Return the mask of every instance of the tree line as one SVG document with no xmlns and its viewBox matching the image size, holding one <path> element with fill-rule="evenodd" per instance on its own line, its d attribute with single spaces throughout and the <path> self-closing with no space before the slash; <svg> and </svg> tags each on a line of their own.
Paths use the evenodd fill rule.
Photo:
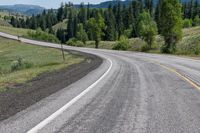
<svg viewBox="0 0 200 133">
<path fill-rule="evenodd" d="M 181 39 L 182 35 L 182 30 L 183 26 L 187 27 L 200 25 L 200 21 L 199 17 L 200 13 L 200 5 L 197 0 L 193 0 L 181 4 L 178 0 L 159 0 L 155 7 L 153 0 L 133 0 L 130 5 L 122 5 L 120 1 L 117 5 L 111 5 L 106 9 L 98 9 L 90 8 L 90 4 L 86 5 L 82 3 L 78 9 L 71 3 L 62 3 L 58 10 L 44 10 L 42 14 L 26 18 L 26 19 L 14 17 L 11 18 L 10 22 L 14 27 L 18 27 L 34 29 L 40 28 L 44 31 L 46 31 L 57 36 L 58 39 L 63 43 L 64 43 L 72 38 L 76 38 L 84 43 L 88 40 L 95 40 L 95 47 L 98 48 L 99 43 L 101 40 L 114 41 L 118 40 L 122 36 L 126 36 L 127 38 L 140 37 L 148 43 L 147 47 L 149 50 L 154 42 L 156 34 L 160 34 L 164 37 L 165 43 L 162 49 L 164 53 L 170 53 L 176 51 L 176 43 Z M 67 19 L 67 24 L 66 28 L 62 28 L 55 31 L 52 28 L 52 26 Z"/>
</svg>

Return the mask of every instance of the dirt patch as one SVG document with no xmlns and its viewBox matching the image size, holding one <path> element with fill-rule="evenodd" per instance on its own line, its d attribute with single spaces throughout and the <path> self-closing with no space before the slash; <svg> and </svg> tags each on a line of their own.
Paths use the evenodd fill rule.
<svg viewBox="0 0 200 133">
<path fill-rule="evenodd" d="M 67 51 L 75 55 L 84 56 L 85 60 L 78 64 L 75 64 L 61 70 L 42 74 L 36 78 L 23 84 L 18 84 L 14 85 L 7 90 L 6 92 L 0 93 L 0 121 L 6 119 L 15 114 L 25 109 L 33 104 L 50 95 L 68 86 L 74 82 L 80 79 L 96 68 L 101 65 L 102 61 L 102 59 L 96 56 L 88 54 L 72 51 Z"/>
</svg>

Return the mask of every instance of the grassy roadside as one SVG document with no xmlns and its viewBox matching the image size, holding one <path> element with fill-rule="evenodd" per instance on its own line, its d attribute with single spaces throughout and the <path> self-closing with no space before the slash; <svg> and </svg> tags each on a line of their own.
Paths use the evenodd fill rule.
<svg viewBox="0 0 200 133">
<path fill-rule="evenodd" d="M 28 35 L 28 31 L 32 31 L 34 30 L 19 28 L 17 28 L 5 26 L 0 26 L 0 31 L 6 33 L 18 36 L 27 36 Z"/>
<path fill-rule="evenodd" d="M 192 57 L 195 58 L 199 58 L 200 56 L 200 26 L 196 27 L 188 28 L 183 29 L 183 38 L 177 45 L 177 51 L 175 54 L 175 55 Z M 28 37 L 28 32 L 30 32 L 32 30 L 27 29 L 23 29 L 10 27 L 0 26 L 0 31 L 11 34 L 15 35 L 24 36 Z M 129 38 L 130 49 L 129 47 L 128 51 L 136 51 L 143 52 L 143 48 L 146 44 L 144 41 L 139 38 L 131 38 L 130 40 Z M 151 50 L 144 52 L 151 53 L 161 54 L 161 48 L 164 43 L 164 39 L 160 36 L 158 35 L 156 38 L 155 44 L 153 45 Z M 101 41 L 99 45 L 99 48 L 102 49 L 112 49 L 116 44 L 116 42 L 114 41 Z M 84 47 L 94 48 L 95 46 L 95 42 L 93 41 L 87 41 L 85 46 Z M 35 37 L 29 37 L 27 38 L 32 38 L 37 40 L 41 40 L 46 41 L 42 39 L 52 38 L 47 35 L 42 38 L 40 37 L 42 37 L 40 34 L 38 38 L 38 36 L 34 38 Z M 33 29 L 32 31 L 35 32 Z M 55 40 L 57 39 L 52 39 Z"/>
<path fill-rule="evenodd" d="M 177 45 L 177 51 L 174 55 L 186 57 L 191 57 L 195 59 L 200 59 L 200 26 L 196 27 L 188 28 L 183 29 L 183 38 Z M 128 51 L 134 51 L 143 52 L 142 48 L 144 47 L 146 43 L 142 40 L 139 38 L 131 38 L 130 40 L 129 38 L 130 49 L 129 47 Z M 161 48 L 164 43 L 164 39 L 160 36 L 158 35 L 156 38 L 155 43 L 152 47 L 152 49 L 148 51 L 146 51 L 144 52 L 158 54 L 162 54 L 161 52 Z M 99 45 L 99 48 L 102 49 L 112 49 L 116 44 L 116 42 L 110 41 L 101 41 Z M 88 41 L 85 46 L 85 47 L 94 48 L 95 46 L 94 41 Z"/>
<path fill-rule="evenodd" d="M 59 50 L 48 48 L 39 47 L 39 46 L 28 45 L 15 41 L 2 38 L 0 38 L 0 92 L 5 91 L 8 86 L 11 86 L 17 83 L 23 83 L 36 77 L 42 73 L 49 72 L 63 68 L 73 64 L 79 63 L 85 59 L 78 56 L 72 55 L 67 52 L 65 52 L 66 59 L 66 63 L 63 62 L 62 58 L 61 51 Z M 28 68 L 25 68 L 17 70 L 12 70 L 12 65 L 20 58 L 31 64 Z"/>
</svg>

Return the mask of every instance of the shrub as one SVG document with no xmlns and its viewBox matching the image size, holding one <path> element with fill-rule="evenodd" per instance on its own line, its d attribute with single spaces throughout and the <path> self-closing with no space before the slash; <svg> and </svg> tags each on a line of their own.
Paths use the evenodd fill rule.
<svg viewBox="0 0 200 133">
<path fill-rule="evenodd" d="M 85 45 L 87 40 L 88 42 L 88 36 L 86 32 L 83 27 L 83 24 L 79 24 L 78 27 L 79 30 L 78 31 L 76 36 L 78 40 L 82 41 Z"/>
<path fill-rule="evenodd" d="M 149 46 L 145 46 L 145 49 L 149 49 L 149 50 L 151 49 L 153 44 L 154 44 L 155 38 L 158 33 L 157 25 L 155 21 L 152 18 L 149 12 L 144 12 L 139 15 L 138 29 L 139 37 L 144 40 L 147 44 Z"/>
<path fill-rule="evenodd" d="M 132 27 L 130 27 L 130 28 L 124 31 L 124 35 L 129 38 L 131 37 L 132 33 Z"/>
<path fill-rule="evenodd" d="M 11 71 L 15 71 L 25 69 L 30 68 L 34 65 L 33 64 L 21 58 L 18 58 L 18 59 L 12 62 L 11 65 Z"/>
<path fill-rule="evenodd" d="M 198 15 L 196 16 L 195 17 L 193 21 L 193 25 L 195 26 L 199 26 L 200 24 L 200 19 Z"/>
<path fill-rule="evenodd" d="M 143 40 L 139 38 L 133 38 L 129 40 L 131 48 L 131 50 L 136 51 L 142 51 L 142 47 L 147 44 L 146 43 L 144 40 Z"/>
<path fill-rule="evenodd" d="M 192 27 L 192 20 L 190 19 L 184 19 L 183 22 L 183 28 L 187 28 Z"/>
<path fill-rule="evenodd" d="M 0 75 L 2 72 L 2 67 L 0 65 Z"/>
<path fill-rule="evenodd" d="M 26 37 L 31 38 L 37 40 L 45 41 L 55 43 L 60 43 L 60 42 L 56 36 L 52 34 L 50 34 L 41 30 L 42 29 L 38 29 L 35 31 L 28 31 L 27 35 L 28 33 L 28 36 Z"/>
<path fill-rule="evenodd" d="M 128 38 L 124 36 L 121 36 L 119 40 L 115 46 L 112 48 L 115 50 L 124 50 L 124 51 L 130 48 L 130 46 Z"/>
<path fill-rule="evenodd" d="M 84 46 L 84 43 L 75 38 L 71 38 L 67 43 L 67 45 L 71 46 L 82 47 Z"/>
<path fill-rule="evenodd" d="M 141 52 L 146 52 L 150 50 L 149 46 L 146 44 L 147 45 L 143 45 L 141 49 Z"/>
<path fill-rule="evenodd" d="M 200 36 L 198 35 L 196 35 L 190 38 L 188 38 L 182 39 L 184 40 L 180 42 L 177 46 L 177 54 L 181 54 L 192 55 L 199 55 L 200 53 Z"/>
</svg>

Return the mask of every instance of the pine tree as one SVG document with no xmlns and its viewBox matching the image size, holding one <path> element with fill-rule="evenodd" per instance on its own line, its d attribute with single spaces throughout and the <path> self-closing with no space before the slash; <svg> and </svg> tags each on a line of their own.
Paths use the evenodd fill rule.
<svg viewBox="0 0 200 133">
<path fill-rule="evenodd" d="M 65 35 L 65 31 L 62 29 L 58 29 L 56 33 L 57 38 L 62 42 L 60 43 L 65 43 L 66 42 Z"/>
<path fill-rule="evenodd" d="M 58 21 L 63 21 L 64 15 L 64 7 L 63 3 L 61 3 L 61 7 L 58 9 L 57 18 Z"/>
<path fill-rule="evenodd" d="M 73 36 L 75 37 L 77 33 L 78 29 L 78 23 L 77 16 L 74 16 L 73 23 L 74 24 L 73 27 Z"/>
<path fill-rule="evenodd" d="M 85 42 L 89 39 L 88 38 L 87 34 L 83 27 L 83 24 L 78 24 L 78 31 L 76 36 L 78 40 L 82 41 L 85 45 L 87 43 Z"/>
<path fill-rule="evenodd" d="M 160 26 L 161 28 L 160 21 L 161 15 L 161 11 L 162 1 L 164 0 L 159 0 L 156 7 L 155 16 L 155 20 L 157 24 L 158 28 L 158 32 L 160 33 Z"/>
<path fill-rule="evenodd" d="M 68 41 L 70 38 L 74 37 L 74 20 L 72 10 L 71 10 L 69 15 L 67 29 L 67 36 L 66 40 Z"/>
<path fill-rule="evenodd" d="M 199 15 L 199 5 L 198 0 L 196 0 L 194 4 L 194 15 L 193 13 L 194 17 L 198 15 Z"/>
<path fill-rule="evenodd" d="M 145 0 L 145 7 L 146 11 L 150 12 L 151 16 L 153 13 L 153 0 Z"/>
<path fill-rule="evenodd" d="M 155 37 L 157 34 L 157 27 L 156 23 L 152 18 L 149 12 L 144 12 L 139 15 L 139 20 L 138 29 L 140 37 L 146 41 L 148 45 L 148 49 L 151 49 L 153 43 L 155 39 Z"/>
<path fill-rule="evenodd" d="M 118 40 L 119 38 L 123 33 L 123 19 L 122 21 L 123 17 L 122 19 L 121 8 L 121 2 L 119 1 L 117 5 L 116 19 L 116 29 L 118 33 Z"/>
<path fill-rule="evenodd" d="M 189 18 L 193 18 L 194 16 L 194 0 L 191 0 L 189 6 Z"/>
<path fill-rule="evenodd" d="M 79 23 L 81 23 L 85 25 L 85 24 L 87 20 L 87 12 L 86 8 L 85 8 L 83 3 L 81 3 L 80 10 L 78 15 L 79 21 Z"/>
<path fill-rule="evenodd" d="M 17 27 L 17 22 L 14 16 L 12 16 L 11 19 L 11 25 L 15 27 Z"/>
<path fill-rule="evenodd" d="M 105 10 L 105 22 L 106 26 L 105 35 L 105 40 L 112 41 L 116 40 L 116 36 L 115 21 L 115 17 L 112 10 L 111 6 L 111 4 L 106 12 Z"/>
<path fill-rule="evenodd" d="M 37 27 L 36 17 L 33 15 L 32 14 L 31 21 L 31 27 L 29 28 L 33 29 L 36 29 Z"/>
<path fill-rule="evenodd" d="M 91 18 L 89 19 L 87 24 L 89 29 L 89 33 L 93 35 L 93 38 L 95 42 L 95 48 L 98 48 L 99 46 L 99 42 L 100 42 L 103 35 L 103 31 L 105 28 L 105 24 L 104 19 L 99 12 L 98 14 L 97 12 L 97 17 L 95 18 Z"/>
<path fill-rule="evenodd" d="M 90 16 L 90 4 L 88 2 L 87 9 L 87 20 L 89 20 Z"/>
<path fill-rule="evenodd" d="M 165 45 L 163 47 L 163 52 L 168 53 L 172 53 L 176 51 L 176 44 L 182 37 L 182 8 L 180 2 L 179 4 L 179 0 L 165 0 L 162 2 L 161 11 L 161 16 L 160 21 L 161 29 L 161 33 L 164 37 L 165 41 Z"/>
</svg>

